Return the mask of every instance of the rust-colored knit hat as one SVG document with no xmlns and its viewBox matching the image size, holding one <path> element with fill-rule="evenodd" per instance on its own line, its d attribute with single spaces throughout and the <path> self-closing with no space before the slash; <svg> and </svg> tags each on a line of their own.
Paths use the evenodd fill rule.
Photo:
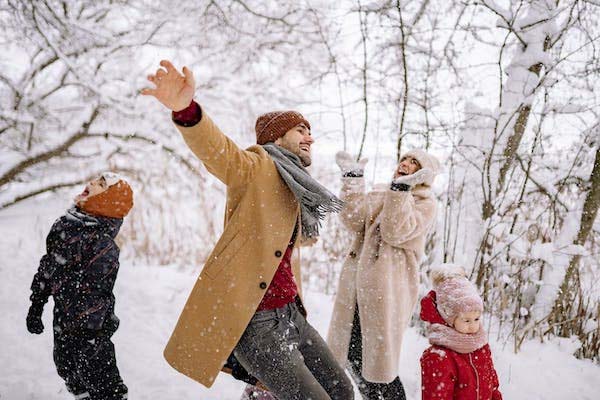
<svg viewBox="0 0 600 400">
<path fill-rule="evenodd" d="M 269 142 L 273 142 L 279 138 L 285 135 L 288 131 L 303 122 L 310 130 L 310 124 L 299 112 L 293 111 L 274 111 L 263 114 L 259 116 L 256 122 L 255 128 L 257 139 L 257 144 L 261 145 Z"/>
<path fill-rule="evenodd" d="M 89 214 L 113 218 L 124 218 L 129 212 L 133 206 L 133 193 L 131 188 L 126 181 L 121 179 L 110 186 L 104 191 L 96 195 L 90 197 L 80 205 L 81 209 Z"/>
</svg>

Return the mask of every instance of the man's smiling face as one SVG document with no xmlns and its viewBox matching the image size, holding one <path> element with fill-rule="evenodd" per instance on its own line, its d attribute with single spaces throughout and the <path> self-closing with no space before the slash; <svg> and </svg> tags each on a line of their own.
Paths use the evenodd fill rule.
<svg viewBox="0 0 600 400">
<path fill-rule="evenodd" d="M 293 128 L 286 132 L 286 134 L 275 141 L 276 144 L 290 151 L 298 156 L 305 167 L 311 165 L 311 145 L 315 142 L 311 135 L 311 131 L 304 123 L 300 123 Z"/>
</svg>

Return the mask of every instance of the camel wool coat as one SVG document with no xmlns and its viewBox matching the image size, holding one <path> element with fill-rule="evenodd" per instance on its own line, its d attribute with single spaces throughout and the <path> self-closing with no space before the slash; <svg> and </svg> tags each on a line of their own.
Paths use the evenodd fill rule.
<svg viewBox="0 0 600 400">
<path fill-rule="evenodd" d="M 343 224 L 355 234 L 351 250 L 345 260 L 341 274 L 327 341 L 340 365 L 346 365 L 355 308 L 358 304 L 362 338 L 363 377 L 369 382 L 388 383 L 397 378 L 402 340 L 417 301 L 419 277 L 419 261 L 423 255 L 426 237 L 435 220 L 436 203 L 428 186 L 418 185 L 410 191 L 392 191 L 387 184 L 384 188 L 380 184 L 373 192 L 365 193 L 365 178 L 343 178 L 341 196 L 346 203 L 341 215 Z"/>
<path fill-rule="evenodd" d="M 199 123 L 190 127 L 177 126 L 189 148 L 204 164 L 207 169 L 227 186 L 227 194 L 224 231 L 207 260 L 190 294 L 164 352 L 164 357 L 172 367 L 207 387 L 211 386 L 252 318 L 270 283 L 285 252 L 299 218 L 300 207 L 293 194 L 281 178 L 269 154 L 260 146 L 256 145 L 243 150 L 221 132 L 204 111 Z M 292 269 L 300 293 L 301 277 L 299 265 L 299 252 L 296 247 L 292 261 Z"/>
</svg>

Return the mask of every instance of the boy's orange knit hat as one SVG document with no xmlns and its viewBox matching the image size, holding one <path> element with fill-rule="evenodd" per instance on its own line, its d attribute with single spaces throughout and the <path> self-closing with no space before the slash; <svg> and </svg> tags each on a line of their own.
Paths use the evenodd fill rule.
<svg viewBox="0 0 600 400">
<path fill-rule="evenodd" d="M 127 182 L 121 179 L 111 185 L 103 192 L 88 198 L 80 207 L 84 211 L 93 215 L 115 218 L 124 218 L 129 212 L 133 206 L 133 193 L 131 188 Z"/>
</svg>

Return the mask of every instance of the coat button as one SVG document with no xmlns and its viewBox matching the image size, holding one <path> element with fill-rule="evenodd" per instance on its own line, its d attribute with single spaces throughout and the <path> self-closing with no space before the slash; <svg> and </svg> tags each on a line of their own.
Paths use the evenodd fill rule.
<svg viewBox="0 0 600 400">
<path fill-rule="evenodd" d="M 277 257 L 281 257 L 282 253 L 282 252 L 278 250 L 275 252 L 275 256 Z"/>
<path fill-rule="evenodd" d="M 349 255 L 351 258 L 355 258 L 356 257 L 356 253 L 353 251 L 352 250 L 349 254 Z"/>
<path fill-rule="evenodd" d="M 265 288 L 266 290 L 267 286 L 266 282 L 261 282 L 259 285 L 260 288 L 264 290 Z"/>
</svg>

